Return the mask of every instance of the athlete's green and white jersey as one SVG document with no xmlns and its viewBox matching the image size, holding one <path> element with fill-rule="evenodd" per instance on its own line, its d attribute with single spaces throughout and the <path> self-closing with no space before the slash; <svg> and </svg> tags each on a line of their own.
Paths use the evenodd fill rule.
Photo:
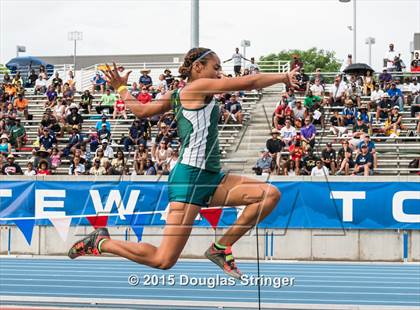
<svg viewBox="0 0 420 310">
<path fill-rule="evenodd" d="M 187 109 L 182 106 L 179 94 L 181 89 L 177 89 L 172 96 L 172 105 L 177 123 L 178 134 L 181 142 L 181 148 L 178 162 L 187 165 L 214 172 L 220 171 L 220 154 L 218 134 L 219 107 L 214 98 L 209 103 L 198 109 Z"/>
</svg>

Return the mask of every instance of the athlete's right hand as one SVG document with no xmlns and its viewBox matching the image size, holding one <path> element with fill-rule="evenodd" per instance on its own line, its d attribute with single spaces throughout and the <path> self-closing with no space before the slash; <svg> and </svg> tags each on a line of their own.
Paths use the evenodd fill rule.
<svg viewBox="0 0 420 310">
<path fill-rule="evenodd" d="M 287 83 L 289 87 L 295 88 L 299 88 L 299 83 L 296 77 L 299 72 L 300 68 L 298 66 L 291 71 L 286 73 L 287 75 Z"/>
<path fill-rule="evenodd" d="M 118 69 L 114 61 L 113 63 L 113 70 L 107 63 L 106 66 L 107 70 L 103 71 L 106 77 L 107 82 L 117 91 L 120 86 L 124 86 L 127 85 L 129 75 L 130 75 L 132 71 L 131 70 L 127 72 L 124 76 L 120 76 Z"/>
</svg>

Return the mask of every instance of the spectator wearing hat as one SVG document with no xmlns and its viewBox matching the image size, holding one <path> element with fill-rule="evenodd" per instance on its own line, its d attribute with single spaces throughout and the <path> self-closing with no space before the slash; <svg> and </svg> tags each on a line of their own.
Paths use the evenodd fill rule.
<svg viewBox="0 0 420 310">
<path fill-rule="evenodd" d="M 405 128 L 402 124 L 402 117 L 400 113 L 399 112 L 399 106 L 395 105 L 392 109 L 390 114 L 389 114 L 384 126 L 381 131 L 387 135 L 387 136 L 394 137 L 398 136 L 400 131 L 401 130 Z"/>
<path fill-rule="evenodd" d="M 66 118 L 66 122 L 67 126 L 66 127 L 67 131 L 68 131 L 75 126 L 77 126 L 79 130 L 81 129 L 83 121 L 83 119 L 80 113 L 78 113 L 78 108 L 76 104 L 71 104 L 69 108 L 70 112 L 70 113 Z"/>
<path fill-rule="evenodd" d="M 391 85 L 391 88 L 387 90 L 388 95 L 389 95 L 392 102 L 393 102 L 393 106 L 396 105 L 398 105 L 400 109 L 400 111 L 403 111 L 404 105 L 403 95 L 400 89 L 396 87 L 396 83 L 394 81 Z"/>
<path fill-rule="evenodd" d="M 356 121 L 356 122 L 353 126 L 353 137 L 358 137 L 359 139 L 362 135 L 369 134 L 369 126 L 364 123 L 362 118 L 359 116 Z"/>
<path fill-rule="evenodd" d="M 91 175 L 99 176 L 100 175 L 105 175 L 106 173 L 105 167 L 101 166 L 101 161 L 99 158 L 95 158 L 93 162 L 93 166 L 90 168 L 89 173 Z"/>
<path fill-rule="evenodd" d="M 269 174 L 271 173 L 272 163 L 272 159 L 268 150 L 267 149 L 263 149 L 262 148 L 260 157 L 257 161 L 256 164 L 253 168 L 254 172 L 255 170 L 256 175 Z"/>
<path fill-rule="evenodd" d="M 73 125 L 72 129 L 68 142 L 66 146 L 63 150 L 63 155 L 65 156 L 69 156 L 71 152 L 73 154 L 76 149 L 77 148 L 78 148 L 83 141 L 83 140 L 79 132 L 79 126 L 77 125 Z"/>
<path fill-rule="evenodd" d="M 295 163 L 296 175 L 300 175 L 301 160 L 304 152 L 301 144 L 301 139 L 299 138 L 295 138 L 297 139 L 292 140 L 293 142 L 289 147 L 290 159 L 294 161 Z"/>
<path fill-rule="evenodd" d="M 393 107 L 393 102 L 392 102 L 388 93 L 384 93 L 380 102 L 377 108 L 376 115 L 376 119 L 378 123 L 383 120 L 385 120 L 387 119 L 392 107 Z"/>
<path fill-rule="evenodd" d="M 369 153 L 372 155 L 373 160 L 373 164 L 374 168 L 377 168 L 377 154 L 375 144 L 370 138 L 370 134 L 366 134 L 361 137 L 361 140 L 357 146 L 356 157 L 362 150 L 363 145 L 366 145 Z"/>
<path fill-rule="evenodd" d="M 324 176 L 328 176 L 329 174 L 329 170 L 324 166 L 322 161 L 318 159 L 316 162 L 316 163 L 315 167 L 312 168 L 311 173 L 310 175 L 313 176 L 317 177 Z"/>
<path fill-rule="evenodd" d="M 141 70 L 140 71 L 141 75 L 139 79 L 139 84 L 140 88 L 146 87 L 146 89 L 149 89 L 153 84 L 152 78 L 148 75 L 151 71 L 152 70 L 147 69 L 143 69 Z"/>
<path fill-rule="evenodd" d="M 74 157 L 69 168 L 69 175 L 81 175 L 85 174 L 85 165 L 81 163 L 81 162 L 79 157 Z"/>
<path fill-rule="evenodd" d="M 356 119 L 362 119 L 362 122 L 368 126 L 369 130 L 373 129 L 372 128 L 371 123 L 372 125 L 372 119 L 371 115 L 368 111 L 368 106 L 367 104 L 363 104 L 357 109 Z"/>
<path fill-rule="evenodd" d="M 279 132 L 276 128 L 271 131 L 271 138 L 266 141 L 266 147 L 275 165 L 274 170 L 275 168 L 278 175 L 282 172 L 280 170 L 282 166 L 281 160 L 281 156 L 280 154 L 284 146 L 283 142 L 279 139 Z"/>
<path fill-rule="evenodd" d="M 313 125 L 309 116 L 307 116 L 304 121 L 304 126 L 301 128 L 300 132 L 301 134 L 302 142 L 304 146 L 308 145 L 312 148 L 314 147 L 315 143 L 316 131 L 316 127 Z"/>
<path fill-rule="evenodd" d="M 107 131 L 111 131 L 111 125 L 109 121 L 108 122 L 107 117 L 104 113 L 101 117 L 101 120 L 96 123 L 95 127 L 98 132 L 103 126 L 103 124 L 105 124 L 107 129 L 109 130 Z"/>
<path fill-rule="evenodd" d="M 33 156 L 31 160 L 33 163 L 35 168 L 38 168 L 41 161 L 45 161 L 48 163 L 48 167 L 52 166 L 51 165 L 51 161 L 49 156 L 50 156 L 51 151 L 52 150 L 48 151 L 41 145 L 39 149 L 33 149 L 32 152 Z"/>
<path fill-rule="evenodd" d="M 81 100 L 79 104 L 81 109 L 84 112 L 82 113 L 86 113 L 90 114 L 91 112 L 93 101 L 94 98 L 89 91 L 90 90 L 85 90 L 81 97 Z"/>
<path fill-rule="evenodd" d="M 10 132 L 10 143 L 16 150 L 20 150 L 25 144 L 27 140 L 26 132 L 25 127 L 21 124 L 21 120 L 17 118 L 15 121 L 15 124 L 11 127 Z"/>
<path fill-rule="evenodd" d="M 355 119 L 357 112 L 356 106 L 355 108 L 352 100 L 350 99 L 346 99 L 345 101 L 345 105 L 341 113 L 341 126 L 345 127 L 349 125 L 353 125 L 355 123 Z"/>
<path fill-rule="evenodd" d="M 373 158 L 372 154 L 368 152 L 368 146 L 364 143 L 361 147 L 361 151 L 356 157 L 354 171 L 352 175 L 361 175 L 368 176 L 373 174 Z"/>
<path fill-rule="evenodd" d="M 106 82 L 105 80 L 99 72 L 97 72 L 91 81 L 92 85 L 92 93 L 96 93 L 94 92 L 99 91 L 102 93 L 106 92 L 105 91 Z"/>
<path fill-rule="evenodd" d="M 108 113 L 112 114 L 113 113 L 114 105 L 116 98 L 115 94 L 111 93 L 111 92 L 108 88 L 103 95 L 101 97 L 99 105 L 95 108 L 98 114 L 104 113 L 103 112 L 104 110 L 108 110 Z"/>
<path fill-rule="evenodd" d="M 101 148 L 103 149 L 104 153 L 104 157 L 107 157 L 109 159 L 113 158 L 114 156 L 113 148 L 109 145 L 109 140 L 105 139 L 104 139 L 100 142 L 102 143 Z"/>
<path fill-rule="evenodd" d="M 287 111 L 292 109 L 288 106 L 287 98 L 287 94 L 283 94 L 281 100 L 278 102 L 273 114 L 273 124 L 275 128 L 279 130 L 284 126 L 286 117 Z"/>
<path fill-rule="evenodd" d="M 304 155 L 302 159 L 302 165 L 301 174 L 306 175 L 311 175 L 311 172 L 313 168 L 316 164 L 316 161 L 320 159 L 318 157 L 314 155 L 313 150 L 310 146 L 306 150 Z"/>
<path fill-rule="evenodd" d="M 9 142 L 9 138 L 7 134 L 5 133 L 3 133 L 0 137 L 0 161 L 2 160 L 1 157 L 5 157 L 9 154 L 11 153 L 11 145 Z"/>
<path fill-rule="evenodd" d="M 332 148 L 332 144 L 333 143 L 329 142 L 326 144 L 326 148 L 322 151 L 321 156 L 321 160 L 323 164 L 327 169 L 331 170 L 331 174 L 335 174 L 336 168 L 337 168 L 336 157 L 336 151 Z"/>
<path fill-rule="evenodd" d="M 298 82 L 298 91 L 307 91 L 309 83 L 309 77 L 305 72 L 304 68 L 302 67 L 296 76 L 296 78 Z"/>
<path fill-rule="evenodd" d="M 143 104 L 147 104 L 151 102 L 152 102 L 152 96 L 149 92 L 148 88 L 146 86 L 142 86 L 141 91 L 138 95 L 137 98 L 138 101 Z"/>
<path fill-rule="evenodd" d="M 28 99 L 24 98 L 24 97 L 23 93 L 19 93 L 14 101 L 14 106 L 16 109 L 16 113 L 18 117 L 22 117 L 22 116 L 26 119 L 28 119 L 28 106 L 29 102 Z"/>
<path fill-rule="evenodd" d="M 98 141 L 102 141 L 103 139 L 107 139 L 109 141 L 111 138 L 111 133 L 108 129 L 105 123 L 102 123 L 102 128 L 99 130 L 97 132 Z M 99 142 L 98 143 L 99 145 Z"/>
<path fill-rule="evenodd" d="M 3 175 L 22 175 L 23 173 L 21 168 L 18 164 L 14 162 L 15 158 L 13 154 L 9 154 L 7 157 L 7 163 L 3 165 L 2 169 L 1 171 Z"/>
</svg>

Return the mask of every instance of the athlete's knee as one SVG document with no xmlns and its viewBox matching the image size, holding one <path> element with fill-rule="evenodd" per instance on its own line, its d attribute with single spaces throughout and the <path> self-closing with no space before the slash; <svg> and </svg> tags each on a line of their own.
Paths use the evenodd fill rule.
<svg viewBox="0 0 420 310">
<path fill-rule="evenodd" d="M 270 202 L 275 204 L 279 201 L 281 197 L 281 193 L 279 189 L 276 187 L 272 185 L 267 185 L 268 187 L 267 192 L 268 190 L 267 197 L 270 201 Z"/>
<path fill-rule="evenodd" d="M 160 255 L 158 254 L 155 261 L 154 267 L 158 269 L 166 270 L 172 268 L 176 263 L 179 257 L 178 255 Z"/>
</svg>

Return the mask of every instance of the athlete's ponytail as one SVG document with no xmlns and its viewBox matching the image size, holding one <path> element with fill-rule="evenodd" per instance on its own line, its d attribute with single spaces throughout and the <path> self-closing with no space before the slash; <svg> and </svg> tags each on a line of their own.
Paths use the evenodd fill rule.
<svg viewBox="0 0 420 310">
<path fill-rule="evenodd" d="M 199 48 L 193 48 L 189 50 L 184 59 L 184 62 L 178 70 L 182 78 L 188 78 L 191 76 L 191 72 L 192 68 L 194 62 L 199 61 L 203 64 L 205 65 L 207 62 L 208 55 L 213 54 L 213 51 L 207 48 L 197 47 Z"/>
</svg>

